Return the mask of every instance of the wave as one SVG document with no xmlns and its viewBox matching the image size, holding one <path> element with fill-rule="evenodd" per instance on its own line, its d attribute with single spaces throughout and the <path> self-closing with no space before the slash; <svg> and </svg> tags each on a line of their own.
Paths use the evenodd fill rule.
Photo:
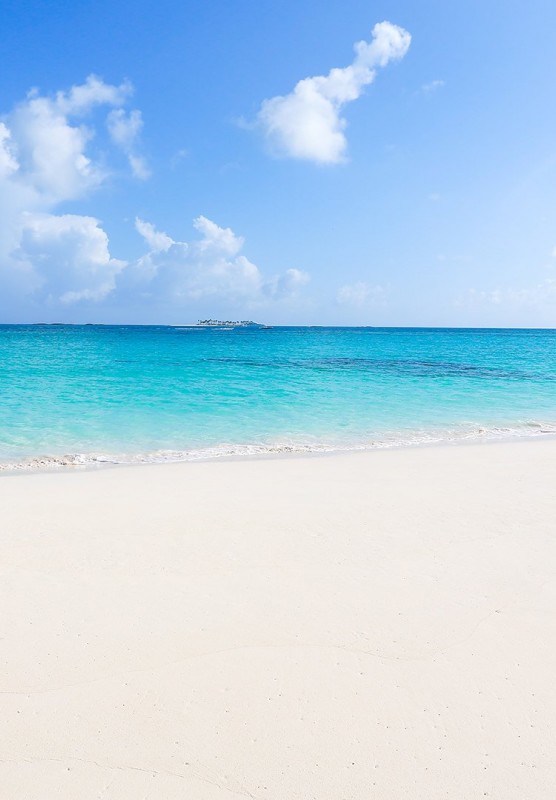
<svg viewBox="0 0 556 800">
<path fill-rule="evenodd" d="M 556 422 L 525 421 L 512 426 L 482 426 L 470 425 L 447 429 L 386 432 L 357 442 L 287 441 L 270 443 L 230 444 L 179 450 L 165 449 L 135 453 L 114 453 L 92 452 L 43 455 L 0 461 L 0 472 L 41 471 L 50 471 L 67 468 L 85 468 L 115 465 L 133 465 L 188 462 L 218 459 L 294 454 L 311 454 L 344 453 L 417 446 L 487 441 L 501 441 L 519 438 L 535 438 L 539 436 L 556 435 Z"/>
</svg>

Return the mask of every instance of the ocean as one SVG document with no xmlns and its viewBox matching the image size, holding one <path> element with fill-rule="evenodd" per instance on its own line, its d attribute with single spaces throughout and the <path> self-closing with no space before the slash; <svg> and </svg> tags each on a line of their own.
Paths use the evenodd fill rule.
<svg viewBox="0 0 556 800">
<path fill-rule="evenodd" d="M 158 462 L 277 452 L 321 452 L 390 447 L 425 443 L 469 441 L 556 433 L 556 330 L 431 329 L 298 327 L 212 329 L 160 326 L 124 326 L 0 325 L 0 469 L 19 469 L 78 464 Z"/>
</svg>

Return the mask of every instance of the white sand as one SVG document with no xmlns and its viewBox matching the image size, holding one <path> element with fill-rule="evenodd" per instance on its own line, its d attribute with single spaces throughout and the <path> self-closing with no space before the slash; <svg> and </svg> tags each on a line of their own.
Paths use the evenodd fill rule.
<svg viewBox="0 0 556 800">
<path fill-rule="evenodd" d="M 552 800 L 556 795 L 556 441 L 387 451 L 343 456 L 205 463 L 0 477 L 1 530 L 0 731 L 0 798 L 8 800 L 154 800 L 229 800 L 230 796 L 278 800 L 440 799 Z"/>
</svg>

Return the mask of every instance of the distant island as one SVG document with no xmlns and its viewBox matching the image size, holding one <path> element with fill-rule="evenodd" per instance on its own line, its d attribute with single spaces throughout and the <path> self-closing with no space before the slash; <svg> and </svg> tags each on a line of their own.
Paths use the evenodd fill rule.
<svg viewBox="0 0 556 800">
<path fill-rule="evenodd" d="M 206 319 L 204 320 L 199 320 L 197 324 L 204 327 L 252 327 L 263 328 L 268 326 L 249 320 L 242 320 L 238 321 L 226 320 Z"/>
</svg>

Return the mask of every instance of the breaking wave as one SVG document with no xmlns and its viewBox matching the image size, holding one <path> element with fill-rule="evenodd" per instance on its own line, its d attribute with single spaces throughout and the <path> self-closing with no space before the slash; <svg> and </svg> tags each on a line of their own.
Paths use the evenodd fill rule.
<svg viewBox="0 0 556 800">
<path fill-rule="evenodd" d="M 403 447 L 511 440 L 518 438 L 536 438 L 540 436 L 556 435 L 556 422 L 527 421 L 511 426 L 492 426 L 462 425 L 455 428 L 432 430 L 394 431 L 372 436 L 357 442 L 295 441 L 286 441 L 270 443 L 233 444 L 225 443 L 217 446 L 186 449 L 164 449 L 138 453 L 112 453 L 94 452 L 38 455 L 0 462 L 0 472 L 43 471 L 54 471 L 67 468 L 87 468 L 114 465 L 137 465 L 204 461 L 217 459 L 296 454 L 320 454 L 358 452 Z"/>
</svg>

